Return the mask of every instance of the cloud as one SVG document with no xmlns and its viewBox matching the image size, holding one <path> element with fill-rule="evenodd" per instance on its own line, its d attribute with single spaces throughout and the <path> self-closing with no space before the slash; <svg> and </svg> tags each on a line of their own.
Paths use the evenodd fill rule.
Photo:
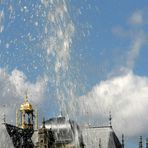
<svg viewBox="0 0 148 148">
<path fill-rule="evenodd" d="M 138 30 L 134 30 L 134 28 L 131 33 L 131 43 L 128 54 L 127 59 L 126 67 L 131 70 L 132 69 L 133 69 L 137 58 L 139 55 L 140 51 L 142 47 L 145 43 L 146 39 L 146 33 L 145 33 L 143 28 L 141 26 Z M 144 23 L 143 15 L 143 11 L 139 11 L 141 10 L 134 12 L 130 18 L 129 17 L 130 23 L 132 23 L 133 25 L 142 24 Z"/>
<path fill-rule="evenodd" d="M 16 70 L 13 70 L 9 76 L 10 83 L 15 86 L 16 93 L 15 91 L 15 93 L 20 96 L 23 97 L 26 91 L 28 91 L 28 96 L 29 94 L 32 102 L 41 103 L 43 101 L 43 97 L 45 92 L 47 81 L 48 83 L 48 79 L 45 75 L 43 78 L 38 78 L 36 81 L 36 83 L 32 83 L 28 81 L 27 82 L 27 78 L 24 73 L 20 71 L 15 69 Z"/>
<path fill-rule="evenodd" d="M 10 74 L 4 69 L 0 69 L 0 113 L 0 132 L 2 133 L 0 136 L 0 147 L 3 147 L 5 143 L 5 147 L 8 148 L 13 147 L 10 139 L 3 124 L 4 113 L 6 116 L 6 122 L 8 123 L 15 124 L 15 117 L 16 109 L 18 109 L 23 100 L 26 90 L 28 90 L 28 94 L 30 102 L 32 102 L 33 106 L 36 108 L 34 105 L 40 104 L 40 105 L 44 102 L 46 89 L 47 79 L 46 77 L 40 78 L 37 79 L 35 83 L 31 83 L 31 82 L 27 80 L 27 78 L 24 73 L 16 69 L 13 70 Z"/>
<path fill-rule="evenodd" d="M 142 25 L 144 23 L 143 16 L 143 12 L 139 10 L 137 11 L 136 11 L 133 13 L 129 19 L 129 23 L 133 25 Z"/>
<path fill-rule="evenodd" d="M 126 67 L 129 69 L 133 69 L 137 58 L 139 55 L 141 49 L 144 44 L 146 39 L 145 34 L 141 29 L 139 32 L 133 33 L 132 41 L 130 47 L 128 54 L 127 59 Z"/>
<path fill-rule="evenodd" d="M 4 112 L 6 115 L 8 120 L 14 122 L 13 119 L 15 119 L 15 112 L 16 110 L 23 101 L 23 100 L 26 90 L 28 90 L 28 94 L 30 101 L 37 105 L 38 104 L 43 102 L 45 97 L 44 97 L 46 89 L 47 78 L 46 77 L 42 78 L 38 78 L 35 83 L 31 83 L 31 82 L 27 80 L 27 78 L 24 73 L 16 69 L 11 72 L 11 74 L 10 74 L 4 69 L 0 69 L 0 95 L 1 93 L 0 102 L 0 112 L 1 114 L 0 121 L 2 120 Z"/>
<path fill-rule="evenodd" d="M 122 29 L 122 32 L 121 29 L 115 28 L 114 27 L 113 33 L 117 33 L 115 34 L 121 37 L 124 37 L 129 40 L 129 46 L 127 43 L 127 47 L 118 47 L 122 49 L 119 50 L 124 50 L 123 54 L 122 55 L 122 59 L 124 59 L 124 60 L 120 66 L 119 64 L 118 69 L 114 69 L 107 75 L 110 76 L 114 76 L 121 75 L 127 73 L 135 68 L 135 65 L 139 56 L 140 56 L 140 52 L 142 49 L 142 48 L 146 43 L 147 36 L 145 32 L 141 29 L 137 31 L 133 31 L 133 30 L 126 31 Z"/>
<path fill-rule="evenodd" d="M 113 119 L 113 127 L 120 136 L 123 132 L 127 137 L 132 137 L 140 135 L 148 132 L 147 124 L 148 122 L 147 114 L 148 100 L 148 77 L 141 77 L 134 74 L 133 75 L 132 71 L 127 74 L 123 76 L 114 77 L 107 80 L 101 82 L 98 85 L 94 86 L 90 92 L 84 96 L 80 97 L 78 102 L 79 106 L 79 111 L 82 116 L 90 117 L 96 121 L 97 118 L 97 123 L 99 123 L 99 120 L 107 119 L 109 111 L 112 111 Z"/>
<path fill-rule="evenodd" d="M 133 24 L 131 29 L 131 25 L 129 30 L 125 30 L 121 27 L 114 28 L 113 33 L 121 37 L 124 37 L 130 41 L 125 50 L 126 54 L 127 53 L 125 58 L 126 60 L 123 65 L 120 65 L 119 69 L 111 71 L 112 72 L 107 75 L 111 76 L 106 80 L 102 81 L 91 89 L 86 95 L 82 96 L 77 99 L 77 103 L 74 110 L 77 116 L 79 111 L 80 119 L 84 118 L 84 120 L 93 124 L 101 125 L 108 124 L 108 117 L 109 111 L 112 111 L 113 118 L 112 123 L 113 121 L 113 127 L 117 133 L 117 134 L 121 135 L 123 133 L 128 137 L 132 138 L 136 136 L 143 135 L 148 133 L 147 123 L 148 123 L 147 113 L 148 103 L 148 77 L 139 76 L 133 73 L 133 70 L 137 59 L 140 54 L 140 51 L 145 43 L 146 39 L 146 34 L 142 26 L 135 29 L 133 25 L 141 24 L 144 22 L 143 17 L 142 11 L 135 11 L 129 19 L 132 24 Z"/>
<path fill-rule="evenodd" d="M 145 45 L 147 39 L 147 35 L 145 31 L 143 26 L 139 26 L 138 28 L 133 27 L 137 24 L 141 24 L 145 22 L 145 20 L 143 18 L 143 12 L 142 10 L 140 11 L 141 10 L 134 12 L 132 15 L 128 20 L 133 24 L 132 26 L 128 26 L 129 28 L 129 30 L 125 30 L 122 26 L 117 26 L 112 28 L 112 33 L 120 37 L 121 38 L 129 41 L 129 46 L 127 43 L 127 47 L 124 47 L 125 52 L 127 52 L 128 53 L 123 56 L 127 56 L 123 59 L 126 59 L 126 62 L 123 62 L 126 64 L 124 64 L 119 68 L 126 71 L 128 71 L 133 70 L 137 59 L 140 54 L 140 50 L 142 49 L 143 45 Z"/>
</svg>

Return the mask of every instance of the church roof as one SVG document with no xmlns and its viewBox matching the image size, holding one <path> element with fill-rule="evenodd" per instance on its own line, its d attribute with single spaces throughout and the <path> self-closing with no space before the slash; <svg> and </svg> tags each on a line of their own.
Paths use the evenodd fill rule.
<svg viewBox="0 0 148 148">
<path fill-rule="evenodd" d="M 92 148 L 96 147 L 105 148 L 121 148 L 121 144 L 112 128 L 109 126 L 106 126 L 102 127 L 83 127 L 82 130 L 83 141 L 86 148 Z"/>
<path fill-rule="evenodd" d="M 52 118 L 46 121 L 45 123 L 45 127 L 48 129 L 52 129 L 53 133 L 54 131 L 55 137 L 57 139 L 55 139 L 57 143 L 69 143 L 73 141 L 73 134 L 71 129 L 71 125 L 69 121 L 69 120 L 64 117 L 58 117 L 56 118 Z"/>
<path fill-rule="evenodd" d="M 65 117 L 54 117 L 56 118 L 52 118 L 46 121 L 45 120 L 45 125 L 47 129 L 51 129 L 49 128 L 54 129 L 58 129 L 56 128 L 61 129 L 66 129 L 64 128 L 69 129 L 71 128 L 71 126 L 68 118 L 67 120 Z"/>
<path fill-rule="evenodd" d="M 79 128 L 77 124 L 72 120 L 68 119 L 64 117 L 55 117 L 57 118 L 52 118 L 46 121 L 45 122 L 45 127 L 48 129 L 52 129 L 52 131 L 53 131 L 55 135 L 55 139 L 56 143 L 70 143 L 74 141 L 75 141 L 75 136 L 77 132 L 79 133 Z M 79 134 L 77 135 L 79 136 Z"/>
</svg>

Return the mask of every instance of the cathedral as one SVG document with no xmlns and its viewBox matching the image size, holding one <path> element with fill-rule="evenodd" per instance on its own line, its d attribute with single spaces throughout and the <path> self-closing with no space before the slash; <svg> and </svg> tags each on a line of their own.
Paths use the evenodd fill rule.
<svg viewBox="0 0 148 148">
<path fill-rule="evenodd" d="M 32 104 L 28 102 L 28 98 L 26 95 L 24 103 L 21 104 L 19 109 L 16 112 L 16 125 L 12 125 L 5 122 L 4 123 L 6 129 L 11 141 L 14 148 L 124 148 L 124 138 L 122 138 L 122 145 L 115 133 L 111 125 L 107 126 L 98 127 L 88 126 L 80 126 L 74 121 L 62 116 L 58 117 L 51 118 L 47 120 L 43 119 L 42 124 L 41 126 L 38 126 L 38 114 L 33 108 Z"/>
</svg>

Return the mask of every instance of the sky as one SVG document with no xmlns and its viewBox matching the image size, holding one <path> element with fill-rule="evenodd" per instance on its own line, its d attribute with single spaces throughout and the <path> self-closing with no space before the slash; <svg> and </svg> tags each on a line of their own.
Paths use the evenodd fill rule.
<svg viewBox="0 0 148 148">
<path fill-rule="evenodd" d="M 139 140 L 139 136 L 142 135 L 144 139 L 148 136 L 148 130 L 147 126 L 148 120 L 147 116 L 148 96 L 148 74 L 147 59 L 148 51 L 147 49 L 148 31 L 147 27 L 148 23 L 148 2 L 136 0 L 112 0 L 108 1 L 102 0 L 81 0 L 77 1 L 73 0 L 38 0 L 34 1 L 20 0 L 16 2 L 12 0 L 1 0 L 0 3 L 0 92 L 1 95 L 0 102 L 1 121 L 5 113 L 8 121 L 14 123 L 15 111 L 23 100 L 26 91 L 28 90 L 28 95 L 35 108 L 38 108 L 40 113 L 40 119 L 44 116 L 48 118 L 62 114 L 76 120 L 79 124 L 91 124 L 96 126 L 103 125 L 108 125 L 108 118 L 110 110 L 112 114 L 112 123 L 115 131 L 120 139 L 123 132 L 125 134 L 126 148 L 136 147 Z"/>
</svg>

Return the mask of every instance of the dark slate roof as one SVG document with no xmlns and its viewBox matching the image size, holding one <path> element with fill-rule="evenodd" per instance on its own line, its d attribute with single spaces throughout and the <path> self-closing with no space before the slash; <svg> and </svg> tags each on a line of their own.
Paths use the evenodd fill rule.
<svg viewBox="0 0 148 148">
<path fill-rule="evenodd" d="M 56 144 L 68 144 L 75 145 L 79 147 L 79 144 L 83 143 L 82 142 L 82 137 L 79 127 L 76 122 L 75 122 L 72 120 L 68 119 L 64 117 L 55 117 L 45 121 L 45 126 L 47 130 L 51 130 L 50 129 L 53 131 Z M 37 143 L 38 137 L 37 139 L 38 135 L 38 131 L 34 132 L 34 134 L 32 138 L 35 144 L 36 141 Z"/>
<path fill-rule="evenodd" d="M 33 129 L 23 129 L 10 124 L 5 123 L 5 126 L 10 137 L 13 143 L 14 147 L 17 147 L 15 148 L 19 147 L 23 146 L 24 147 L 31 148 L 35 147 L 33 145 L 33 143 L 31 139 L 32 136 L 34 131 Z"/>
<path fill-rule="evenodd" d="M 72 128 L 72 127 L 74 124 L 74 122 L 70 120 L 65 118 L 66 117 L 59 117 L 55 118 L 52 118 L 46 121 L 45 123 L 45 127 L 48 129 L 52 129 L 53 133 L 54 131 L 56 143 L 69 143 L 73 142 L 74 138 L 74 132 Z"/>
<path fill-rule="evenodd" d="M 121 148 L 121 144 L 112 128 L 108 126 L 103 126 L 105 127 L 83 127 L 82 129 L 83 143 L 84 141 L 85 148 L 94 148 L 99 147 L 99 144 L 101 148 Z"/>
</svg>

